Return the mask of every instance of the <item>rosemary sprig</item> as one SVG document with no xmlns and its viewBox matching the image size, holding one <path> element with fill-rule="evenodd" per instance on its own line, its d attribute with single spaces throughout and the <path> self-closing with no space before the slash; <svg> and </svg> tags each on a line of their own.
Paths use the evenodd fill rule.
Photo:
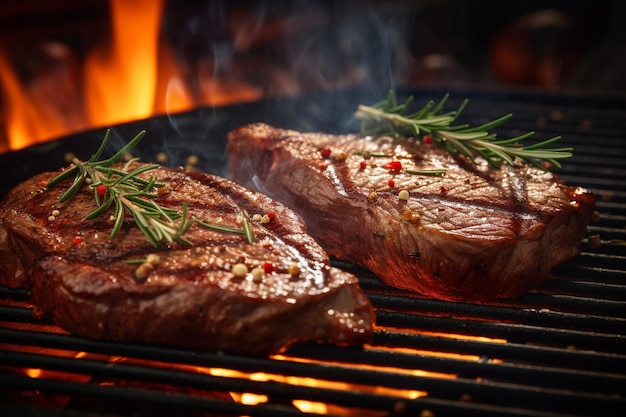
<svg viewBox="0 0 626 417">
<path fill-rule="evenodd" d="M 508 114 L 497 119 L 476 127 L 471 127 L 466 124 L 453 125 L 468 103 L 466 98 L 456 111 L 443 112 L 443 107 L 449 96 L 447 93 L 438 103 L 431 101 L 416 112 L 409 113 L 413 97 L 409 97 L 404 103 L 398 104 L 395 94 L 392 90 L 386 99 L 372 106 L 360 105 L 355 115 L 361 122 L 362 133 L 370 135 L 390 134 L 411 137 L 418 137 L 429 134 L 434 143 L 442 147 L 454 155 L 463 154 L 473 162 L 477 157 L 481 157 L 494 167 L 500 167 L 503 163 L 514 165 L 516 160 L 533 165 L 543 170 L 547 170 L 545 163 L 560 167 L 559 159 L 572 157 L 572 148 L 554 148 L 548 147 L 562 138 L 559 136 L 530 145 L 525 145 L 521 142 L 534 136 L 534 131 L 510 139 L 496 140 L 496 134 L 489 132 L 511 118 L 513 114 Z"/>
<path fill-rule="evenodd" d="M 95 219 L 113 208 L 115 221 L 110 235 L 113 239 L 120 230 L 125 218 L 132 217 L 135 223 L 152 245 L 157 246 L 161 241 L 176 242 L 185 245 L 192 245 L 183 236 L 193 224 L 221 232 L 245 235 L 249 243 L 253 244 L 253 236 L 246 216 L 243 216 L 243 230 L 227 226 L 204 222 L 188 215 L 187 205 L 183 204 L 180 210 L 163 207 L 154 201 L 158 188 L 163 187 L 152 174 L 147 180 L 139 175 L 158 168 L 159 164 L 147 164 L 128 171 L 130 164 L 137 159 L 130 159 L 121 170 L 112 166 L 117 163 L 137 145 L 145 135 L 145 131 L 140 132 L 114 155 L 107 159 L 99 160 L 109 140 L 111 130 L 107 130 L 98 150 L 85 162 L 75 158 L 71 167 L 49 181 L 46 187 L 52 187 L 73 177 L 72 183 L 60 198 L 61 203 L 70 200 L 86 183 L 92 188 L 96 209 L 86 216 L 86 220 Z"/>
</svg>

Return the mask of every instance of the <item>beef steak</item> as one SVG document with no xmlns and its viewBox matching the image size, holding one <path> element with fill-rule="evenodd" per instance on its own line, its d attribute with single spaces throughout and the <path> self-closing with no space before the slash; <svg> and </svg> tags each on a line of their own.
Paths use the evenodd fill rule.
<svg viewBox="0 0 626 417">
<path fill-rule="evenodd" d="M 194 224 L 184 236 L 193 244 L 164 243 L 155 248 L 128 217 L 117 236 L 110 238 L 113 222 L 107 214 L 90 221 L 84 218 L 95 208 L 93 191 L 86 186 L 70 200 L 60 204 L 59 198 L 68 186 L 44 187 L 56 173 L 42 173 L 20 184 L 7 194 L 0 205 L 0 283 L 13 287 L 24 285 L 29 289 L 37 317 L 50 312 L 55 323 L 72 333 L 98 339 L 158 342 L 219 351 L 259 355 L 278 352 L 297 342 L 311 341 L 341 345 L 360 345 L 371 340 L 374 316 L 370 302 L 361 292 L 356 277 L 330 266 L 327 255 L 308 234 L 300 218 L 284 205 L 220 177 L 174 169 L 161 168 L 148 172 L 166 185 L 167 190 L 155 199 L 161 206 L 178 209 L 186 201 L 191 215 L 204 222 L 242 228 L 243 210 L 250 216 L 274 213 L 270 222 L 250 221 L 254 243 L 249 243 L 244 235 L 220 232 Z M 147 274 L 136 275 L 139 266 L 125 261 L 151 258 Z M 235 264 L 245 264 L 244 275 L 235 273 Z M 253 274 L 252 269 L 265 268 L 263 273 Z"/>
<path fill-rule="evenodd" d="M 477 301 L 516 297 L 542 284 L 553 267 L 578 253 L 578 246 L 594 209 L 595 196 L 585 189 L 567 186 L 555 175 L 530 166 L 493 168 L 486 163 L 475 164 L 453 157 L 438 147 L 408 139 L 377 138 L 316 133 L 303 133 L 275 128 L 264 124 L 252 124 L 232 131 L 228 138 L 229 174 L 232 179 L 250 188 L 256 188 L 291 207 L 302 216 L 310 232 L 330 254 L 369 268 L 387 284 L 439 299 Z M 443 176 L 415 174 L 414 170 L 446 169 Z"/>
</svg>

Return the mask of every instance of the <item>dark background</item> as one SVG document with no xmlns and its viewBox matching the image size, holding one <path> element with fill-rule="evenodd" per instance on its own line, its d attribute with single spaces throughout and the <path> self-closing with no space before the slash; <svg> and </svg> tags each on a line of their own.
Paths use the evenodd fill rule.
<svg viewBox="0 0 626 417">
<path fill-rule="evenodd" d="M 510 90 L 563 92 L 587 95 L 620 96 L 626 94 L 626 2 L 616 0 L 534 1 L 407 0 L 329 1 L 298 0 L 288 1 L 165 1 L 160 36 L 174 49 L 176 58 L 184 67 L 186 84 L 198 90 L 207 74 L 229 82 L 243 83 L 259 90 L 261 98 L 304 95 L 317 91 L 359 88 L 382 95 L 391 88 L 433 86 L 447 89 Z M 22 84 L 42 102 L 50 100 L 51 106 L 76 108 L 71 98 L 80 96 L 81 86 L 80 66 L 93 47 L 109 37 L 109 3 L 105 0 L 51 2 L 40 0 L 18 1 L 0 1 L 0 52 L 16 71 Z M 3 94 L 7 88 L 0 77 L 0 144 L 6 140 L 4 129 L 7 104 Z M 134 1 L 139 9 L 144 6 L 141 1 Z"/>
<path fill-rule="evenodd" d="M 174 46 L 180 58 L 193 67 L 195 62 L 207 57 L 222 61 L 219 70 L 240 71 L 257 82 L 268 93 L 326 87 L 339 84 L 379 83 L 418 84 L 438 82 L 470 83 L 474 85 L 517 86 L 564 89 L 575 88 L 612 93 L 626 90 L 625 76 L 626 56 L 626 7 L 622 1 L 612 0 L 533 1 L 461 0 L 315 1 L 311 0 L 275 1 L 166 1 L 163 22 L 163 34 Z M 52 42 L 67 45 L 74 59 L 81 60 L 98 41 L 107 36 L 108 4 L 106 0 L 48 2 L 41 0 L 0 1 L 0 43 L 26 81 L 35 76 L 41 66 L 55 63 L 48 47 Z M 296 81 L 292 86 L 281 85 L 262 64 Z M 537 76 L 544 61 L 554 61 L 553 78 Z M 366 70 L 368 77 L 356 73 L 359 68 Z"/>
</svg>

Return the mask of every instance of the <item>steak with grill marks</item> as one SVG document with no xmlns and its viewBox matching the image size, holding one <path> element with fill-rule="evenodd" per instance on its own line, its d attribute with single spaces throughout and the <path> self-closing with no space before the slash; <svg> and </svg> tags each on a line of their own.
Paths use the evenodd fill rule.
<svg viewBox="0 0 626 417">
<path fill-rule="evenodd" d="M 499 298 L 517 297 L 542 284 L 554 266 L 579 253 L 578 247 L 594 209 L 595 196 L 585 189 L 565 185 L 556 175 L 531 166 L 503 166 L 499 169 L 453 157 L 438 147 L 410 139 L 365 138 L 354 135 L 334 135 L 283 130 L 263 124 L 253 124 L 233 130 L 228 137 L 229 174 L 232 179 L 250 188 L 256 188 L 288 205 L 302 216 L 310 232 L 331 255 L 367 267 L 389 285 L 441 299 L 479 302 Z M 417 174 L 411 171 L 445 169 L 443 176 Z"/>
<path fill-rule="evenodd" d="M 252 192 L 224 178 L 176 169 L 160 168 L 149 172 L 170 191 L 160 192 L 156 200 L 161 206 L 177 209 L 186 201 L 190 215 L 202 221 L 242 229 L 242 211 L 250 215 L 275 213 L 270 222 L 249 221 L 254 239 L 251 245 L 244 235 L 225 233 L 195 225 L 183 236 L 193 244 L 164 243 L 155 248 L 128 217 L 117 236 L 110 238 L 113 220 L 107 215 L 89 221 L 84 218 L 95 208 L 93 191 L 86 187 L 67 202 L 59 203 L 59 196 L 68 188 L 61 185 L 48 189 L 43 185 L 56 173 L 42 173 L 20 184 L 7 194 L 0 206 L 0 283 L 10 287 L 27 286 L 38 318 L 49 312 L 56 324 L 72 333 L 97 339 L 156 342 L 220 351 L 258 355 L 280 352 L 294 343 L 309 341 L 342 345 L 361 345 L 371 339 L 374 316 L 370 301 L 362 294 L 355 276 L 330 266 L 328 256 L 307 232 L 301 220 L 292 210 L 260 193 Z M 135 274 L 138 266 L 125 261 L 146 259 L 152 254 L 159 256 L 147 278 L 138 279 Z M 244 263 L 248 269 L 266 266 L 260 277 L 249 272 L 242 277 L 234 274 L 232 265 Z M 288 268 L 294 264 L 299 267 L 299 274 Z M 59 210 L 55 218 L 49 218 L 53 210 Z"/>
</svg>

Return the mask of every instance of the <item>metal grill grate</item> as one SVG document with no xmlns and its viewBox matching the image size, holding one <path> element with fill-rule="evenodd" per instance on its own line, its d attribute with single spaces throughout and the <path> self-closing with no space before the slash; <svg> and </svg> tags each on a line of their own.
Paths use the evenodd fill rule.
<svg viewBox="0 0 626 417">
<path fill-rule="evenodd" d="M 336 259 L 334 265 L 358 274 L 362 287 L 377 309 L 377 330 L 372 344 L 361 350 L 312 345 L 296 346 L 278 358 L 250 358 L 144 344 L 98 342 L 65 334 L 50 323 L 34 320 L 24 291 L 0 288 L 0 381 L 3 409 L 14 414 L 85 416 L 102 415 L 207 415 L 302 416 L 307 409 L 294 399 L 323 404 L 323 408 L 308 410 L 310 414 L 374 416 L 408 415 L 468 416 L 618 416 L 626 407 L 626 246 L 618 244 L 626 240 L 626 110 L 626 101 L 610 98 L 508 93 L 461 92 L 452 95 L 471 98 L 465 117 L 473 123 L 501 113 L 502 108 L 515 114 L 508 130 L 536 130 L 545 136 L 564 135 L 564 144 L 575 147 L 575 155 L 559 172 L 567 182 L 591 188 L 598 196 L 599 220 L 588 227 L 588 236 L 598 235 L 601 246 L 593 247 L 591 238 L 581 244 L 581 255 L 557 267 L 544 287 L 515 301 L 500 301 L 483 305 L 428 300 L 384 286 L 367 271 Z M 218 109 L 205 109 L 175 117 L 132 123 L 115 128 L 124 138 L 141 128 L 187 140 L 181 149 L 170 151 L 182 160 L 186 149 L 200 156 L 204 169 L 221 175 L 224 133 L 240 124 L 262 120 L 285 127 L 343 132 L 352 126 L 337 115 L 349 115 L 357 103 L 374 101 L 362 93 L 348 92 L 270 101 Z M 55 169 L 66 150 L 90 152 L 85 142 L 97 143 L 102 132 L 88 132 L 45 145 L 0 157 L 0 167 L 11 180 L 2 191 L 37 170 Z M 237 400 L 243 392 L 264 396 L 260 404 L 248 405 L 231 399 L 231 392 Z M 439 91 L 412 91 L 416 97 L 440 97 Z M 142 150 L 149 155 L 164 144 Z M 9 170 L 8 166 L 23 166 L 23 170 Z M 206 137 L 215 138 L 207 145 Z"/>
</svg>

